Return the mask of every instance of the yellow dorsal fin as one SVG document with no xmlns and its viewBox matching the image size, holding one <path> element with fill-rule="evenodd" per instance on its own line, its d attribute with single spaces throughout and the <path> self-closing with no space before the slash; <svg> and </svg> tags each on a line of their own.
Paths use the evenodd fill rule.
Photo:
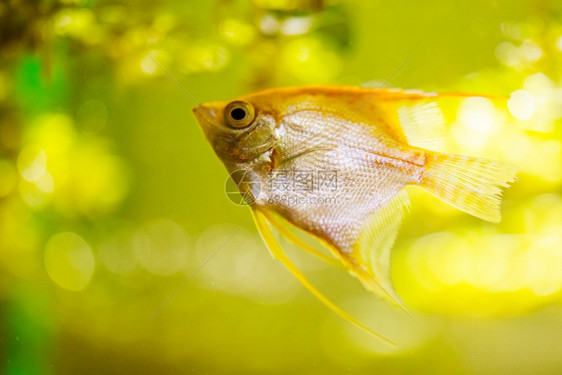
<svg viewBox="0 0 562 375">
<path fill-rule="evenodd" d="M 398 118 L 402 129 L 407 139 L 408 144 L 422 148 L 435 151 L 446 138 L 447 128 L 444 116 L 436 102 L 430 102 L 428 103 L 418 103 L 411 105 L 404 105 L 398 108 Z"/>
<path fill-rule="evenodd" d="M 393 88 L 358 88 L 354 89 L 348 88 L 348 95 L 355 97 L 357 103 L 351 106 L 352 116 L 355 120 L 374 125 L 375 135 L 383 135 L 392 140 L 431 150 L 438 149 L 441 145 L 439 141 L 444 140 L 447 130 L 444 117 L 436 103 L 443 99 L 456 99 L 472 97 L 484 97 L 494 100 L 507 99 L 503 96 L 464 92 L 426 92 L 419 90 L 408 90 Z"/>
<path fill-rule="evenodd" d="M 362 323 L 340 308 L 328 299 L 315 287 L 309 281 L 291 261 L 284 252 L 275 239 L 264 214 L 257 209 L 252 209 L 252 213 L 258 229 L 264 241 L 273 255 L 284 264 L 286 268 L 290 271 L 305 288 L 335 313 L 345 320 L 366 331 L 388 345 L 395 346 L 396 344 L 387 338 L 376 332 Z"/>
<path fill-rule="evenodd" d="M 455 91 L 445 92 L 430 92 L 417 89 L 387 88 L 382 87 L 383 83 L 376 81 L 370 81 L 360 85 L 365 89 L 371 91 L 371 94 L 374 100 L 382 101 L 386 100 L 391 101 L 403 101 L 408 100 L 415 101 L 420 100 L 452 98 L 483 97 L 491 99 L 507 99 L 506 95 L 493 95 L 485 93 Z"/>
</svg>

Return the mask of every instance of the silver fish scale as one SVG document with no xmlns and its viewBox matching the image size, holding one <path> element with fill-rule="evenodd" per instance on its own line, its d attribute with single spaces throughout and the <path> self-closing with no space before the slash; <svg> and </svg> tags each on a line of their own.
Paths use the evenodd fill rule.
<svg viewBox="0 0 562 375">
<path fill-rule="evenodd" d="M 373 125 L 357 123 L 334 116 L 313 111 L 301 111 L 284 117 L 280 125 L 283 138 L 278 147 L 278 154 L 282 156 L 282 162 L 269 178 L 268 207 L 280 213 L 296 225 L 322 238 L 326 239 L 342 251 L 351 252 L 366 221 L 374 215 L 408 183 L 419 182 L 423 168 L 406 161 L 411 155 L 407 152 L 391 148 L 383 142 Z M 302 189 L 300 185 L 294 184 L 296 175 L 312 172 L 313 189 Z M 334 171 L 336 185 L 320 186 L 320 175 Z M 281 191 L 275 183 L 280 177 L 290 182 L 284 185 Z"/>
</svg>

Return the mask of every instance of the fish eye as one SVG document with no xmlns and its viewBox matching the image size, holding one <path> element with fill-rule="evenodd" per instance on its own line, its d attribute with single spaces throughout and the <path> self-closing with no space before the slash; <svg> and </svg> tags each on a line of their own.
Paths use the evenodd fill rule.
<svg viewBox="0 0 562 375">
<path fill-rule="evenodd" d="M 233 128 L 238 129 L 244 128 L 248 126 L 253 122 L 255 115 L 254 107 L 250 103 L 243 101 L 235 101 L 228 104 L 225 109 L 225 120 L 228 125 Z"/>
</svg>

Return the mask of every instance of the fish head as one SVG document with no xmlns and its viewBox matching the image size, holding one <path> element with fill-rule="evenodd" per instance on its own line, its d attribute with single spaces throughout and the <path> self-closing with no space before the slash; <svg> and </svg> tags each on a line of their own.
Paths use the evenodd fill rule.
<svg viewBox="0 0 562 375">
<path fill-rule="evenodd" d="M 275 132 L 278 117 L 275 112 L 264 103 L 254 100 L 250 97 L 243 97 L 232 101 L 205 103 L 193 108 L 193 112 L 207 139 L 217 155 L 225 165 L 243 163 L 254 159 L 275 146 L 277 141 Z"/>
</svg>

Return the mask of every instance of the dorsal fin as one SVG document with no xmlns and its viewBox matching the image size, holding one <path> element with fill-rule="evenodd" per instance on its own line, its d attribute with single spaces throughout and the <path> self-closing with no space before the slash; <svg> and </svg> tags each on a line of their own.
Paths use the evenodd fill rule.
<svg viewBox="0 0 562 375">
<path fill-rule="evenodd" d="M 404 105 L 398 108 L 398 118 L 403 131 L 406 136 L 408 144 L 418 147 L 434 151 L 439 148 L 442 143 L 446 138 L 447 131 L 445 118 L 437 103 L 432 102 L 426 103 L 418 103 L 411 105 Z"/>
</svg>

